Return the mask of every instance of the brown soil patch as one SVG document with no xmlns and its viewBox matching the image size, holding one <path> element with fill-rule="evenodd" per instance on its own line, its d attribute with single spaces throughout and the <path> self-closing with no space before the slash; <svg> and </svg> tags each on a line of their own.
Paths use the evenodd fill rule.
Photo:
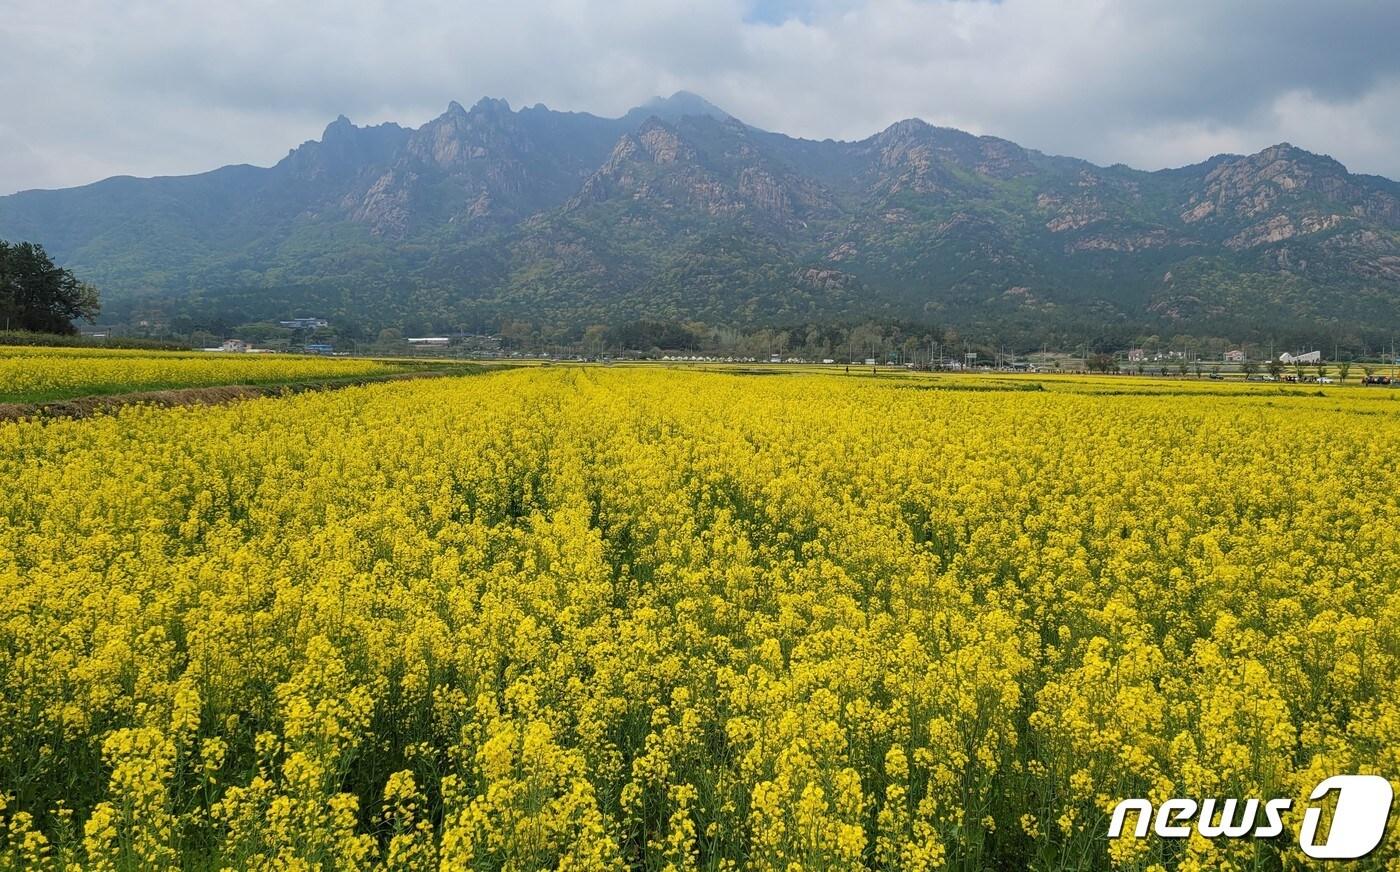
<svg viewBox="0 0 1400 872">
<path fill-rule="evenodd" d="M 38 404 L 0 403 L 0 422 L 30 419 L 81 418 L 113 412 L 123 407 L 135 405 L 170 407 L 189 405 L 218 405 L 251 398 L 282 396 L 321 390 L 330 390 L 387 381 L 395 381 L 444 376 L 449 373 L 431 371 L 427 372 L 400 373 L 330 382 L 313 381 L 266 385 L 229 385 L 84 397 Z"/>
</svg>

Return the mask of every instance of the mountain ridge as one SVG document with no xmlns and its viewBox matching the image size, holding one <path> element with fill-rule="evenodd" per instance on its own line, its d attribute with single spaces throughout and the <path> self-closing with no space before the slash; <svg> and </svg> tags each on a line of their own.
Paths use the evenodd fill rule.
<svg viewBox="0 0 1400 872">
<path fill-rule="evenodd" d="M 169 317 L 174 313 L 270 318 L 308 307 L 373 328 L 415 322 L 447 328 L 517 318 L 573 324 L 629 318 L 696 318 L 717 323 L 896 316 L 983 330 L 1035 331 L 1040 326 L 1139 324 L 1145 329 L 1250 332 L 1291 321 L 1334 331 L 1394 330 L 1400 294 L 1400 183 L 1349 171 L 1336 160 L 1282 142 L 1250 155 L 1218 155 L 1184 167 L 1145 171 L 1043 153 L 1003 139 L 905 119 L 861 140 L 804 140 L 750 126 L 691 93 L 677 92 L 612 119 L 484 98 L 468 109 L 457 102 L 416 129 L 389 123 L 359 127 L 343 115 L 267 169 L 237 164 L 190 176 L 116 177 L 76 188 L 0 196 L 0 238 L 33 238 L 102 286 L 117 317 Z"/>
</svg>

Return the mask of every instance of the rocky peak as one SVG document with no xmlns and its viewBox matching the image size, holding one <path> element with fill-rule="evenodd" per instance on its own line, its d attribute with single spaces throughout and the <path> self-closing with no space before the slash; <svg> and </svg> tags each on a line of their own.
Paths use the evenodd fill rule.
<svg viewBox="0 0 1400 872">
<path fill-rule="evenodd" d="M 929 135 L 933 128 L 921 119 L 913 118 L 895 123 L 868 141 L 875 160 L 876 172 L 882 179 L 878 186 L 890 194 L 910 190 L 920 193 L 930 193 L 944 189 L 945 185 L 941 177 L 945 174 L 937 158 L 934 145 Z"/>
<path fill-rule="evenodd" d="M 471 114 L 489 114 L 494 115 L 509 114 L 512 110 L 509 102 L 504 99 L 500 98 L 483 97 L 472 107 Z"/>
<path fill-rule="evenodd" d="M 973 170 L 981 175 L 1002 179 L 1031 175 L 1034 171 L 1027 151 L 1015 143 L 996 137 L 985 136 L 977 138 L 979 152 Z"/>
<path fill-rule="evenodd" d="M 916 174 L 915 185 L 916 190 L 929 190 L 929 178 L 941 164 L 952 164 L 981 175 L 999 179 L 1006 179 L 1033 173 L 1027 152 L 1015 143 L 990 136 L 976 136 L 956 129 L 933 126 L 919 118 L 910 118 L 895 123 L 868 141 L 877 153 L 880 165 L 887 169 L 910 166 Z"/>
<path fill-rule="evenodd" d="M 493 154 L 500 155 L 528 149 L 521 139 L 515 117 L 505 100 L 484 98 L 467 111 L 456 100 L 450 103 L 446 112 L 426 124 L 413 133 L 406 150 L 415 159 L 449 171 L 469 161 L 481 159 Z"/>
<path fill-rule="evenodd" d="M 326 143 L 334 139 L 346 139 L 352 136 L 356 128 L 344 113 L 340 115 L 324 129 L 320 142 Z"/>
<path fill-rule="evenodd" d="M 888 147 L 905 143 L 925 135 L 932 129 L 931 125 L 919 118 L 909 118 L 893 123 L 874 137 L 875 144 L 881 147 Z"/>
<path fill-rule="evenodd" d="M 1279 161 L 1286 161 L 1303 163 L 1318 169 L 1343 174 L 1347 173 L 1346 167 L 1328 155 L 1313 153 L 1285 141 L 1268 147 L 1253 155 L 1244 156 L 1243 159 L 1259 165 L 1266 165 Z"/>
<path fill-rule="evenodd" d="M 665 166 L 676 163 L 683 158 L 693 158 L 694 152 L 681 139 L 675 130 L 656 117 L 647 119 L 635 132 L 623 134 L 615 144 L 606 162 L 585 180 L 579 192 L 565 205 L 572 210 L 583 204 L 611 199 L 622 191 L 635 189 L 640 183 L 637 171 L 645 165 Z"/>
<path fill-rule="evenodd" d="M 655 117 L 674 123 L 686 117 L 710 117 L 722 121 L 731 120 L 732 116 L 698 95 L 687 91 L 681 90 L 665 98 L 658 96 L 631 110 L 622 117 L 624 121 L 634 124 Z"/>
<path fill-rule="evenodd" d="M 870 143 L 882 154 L 901 154 L 921 145 L 928 145 L 928 134 L 933 128 L 921 119 L 911 118 L 894 123 L 871 139 Z"/>
<path fill-rule="evenodd" d="M 1224 157 L 1206 174 L 1203 189 L 1191 195 L 1181 213 L 1182 220 L 1189 223 L 1207 220 L 1240 219 L 1253 220 L 1271 216 L 1286 203 L 1300 202 L 1304 194 L 1319 199 L 1335 211 L 1394 221 L 1400 218 L 1400 201 L 1386 192 L 1349 173 L 1344 166 L 1329 156 L 1315 154 L 1283 142 L 1250 155 Z M 1249 238 L 1269 238 L 1277 233 L 1250 233 Z M 1307 206 L 1310 213 L 1316 211 L 1315 206 Z M 1331 227 L 1336 222 L 1322 222 Z"/>
<path fill-rule="evenodd" d="M 675 129 L 656 118 L 652 118 L 645 122 L 635 135 L 637 141 L 652 163 L 660 165 L 668 164 L 683 160 L 693 160 L 696 152 L 688 143 L 684 142 Z"/>
<path fill-rule="evenodd" d="M 619 139 L 606 163 L 585 182 L 582 188 L 566 207 L 572 210 L 584 207 L 591 203 L 627 198 L 644 205 L 640 208 L 668 210 L 683 208 L 699 209 L 712 217 L 734 216 L 750 208 L 779 212 L 788 211 L 788 196 L 775 176 L 751 161 L 741 166 L 730 165 L 724 157 L 716 165 L 713 154 L 701 154 L 685 131 L 701 120 L 693 117 L 675 126 L 653 116 Z"/>
<path fill-rule="evenodd" d="M 1275 180 L 1287 190 L 1304 185 L 1315 178 L 1337 177 L 1342 179 L 1348 175 L 1346 167 L 1328 156 L 1311 153 L 1285 142 L 1264 149 L 1253 155 L 1245 156 L 1223 164 L 1211 173 L 1217 176 L 1251 174 L 1259 181 Z"/>
<path fill-rule="evenodd" d="M 302 178 L 319 178 L 329 175 L 353 174 L 377 166 L 387 164 L 409 135 L 409 131 L 396 124 L 389 123 L 368 127 L 356 127 L 343 113 L 325 128 L 320 140 L 308 141 L 290 152 L 278 166 Z"/>
<path fill-rule="evenodd" d="M 645 121 L 635 132 L 624 134 L 615 145 L 607 162 L 599 171 L 604 174 L 614 174 L 624 163 L 641 162 L 663 165 L 694 159 L 695 151 L 680 135 L 677 130 L 658 118 L 652 117 Z"/>
<path fill-rule="evenodd" d="M 449 111 L 429 122 L 415 132 L 408 145 L 408 153 L 419 160 L 445 168 L 468 158 L 471 151 L 465 141 L 469 120 L 466 113 L 453 110 L 450 106 Z"/>
</svg>

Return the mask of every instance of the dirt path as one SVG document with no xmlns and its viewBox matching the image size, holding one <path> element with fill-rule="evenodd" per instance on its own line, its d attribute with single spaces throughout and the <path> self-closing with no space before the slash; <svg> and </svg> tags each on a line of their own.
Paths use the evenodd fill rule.
<svg viewBox="0 0 1400 872">
<path fill-rule="evenodd" d="M 311 391 L 332 390 L 381 382 L 473 374 L 480 370 L 469 370 L 456 373 L 435 370 L 422 372 L 398 373 L 329 381 L 308 381 L 263 385 L 228 385 L 92 396 L 36 404 L 0 403 L 0 422 L 30 419 L 83 418 L 115 411 L 125 406 L 138 405 L 169 407 L 188 405 L 218 405 L 251 398 L 289 395 Z"/>
</svg>

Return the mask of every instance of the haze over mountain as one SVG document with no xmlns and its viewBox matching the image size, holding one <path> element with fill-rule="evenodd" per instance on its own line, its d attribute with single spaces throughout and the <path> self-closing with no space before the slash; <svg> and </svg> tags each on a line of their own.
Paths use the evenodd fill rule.
<svg viewBox="0 0 1400 872">
<path fill-rule="evenodd" d="M 1400 320 L 1400 184 L 1350 172 L 1335 160 L 1283 143 L 1251 155 L 1222 155 L 1179 169 L 1147 172 L 1043 154 L 1008 141 L 906 120 L 857 142 L 800 140 L 750 127 L 693 94 L 681 92 L 611 119 L 483 99 L 468 109 L 456 103 L 417 130 L 390 124 L 359 128 L 343 116 L 272 167 L 230 166 L 199 175 L 148 179 L 119 177 L 77 188 L 0 196 L 0 238 L 34 240 L 103 290 L 108 319 L 193 317 L 242 321 L 313 313 L 369 328 L 476 329 L 510 317 L 559 324 L 693 318 L 723 325 L 859 317 L 902 318 L 1021 336 L 1115 325 L 1252 338 L 1280 330 L 1323 330 L 1387 336 Z"/>
</svg>

